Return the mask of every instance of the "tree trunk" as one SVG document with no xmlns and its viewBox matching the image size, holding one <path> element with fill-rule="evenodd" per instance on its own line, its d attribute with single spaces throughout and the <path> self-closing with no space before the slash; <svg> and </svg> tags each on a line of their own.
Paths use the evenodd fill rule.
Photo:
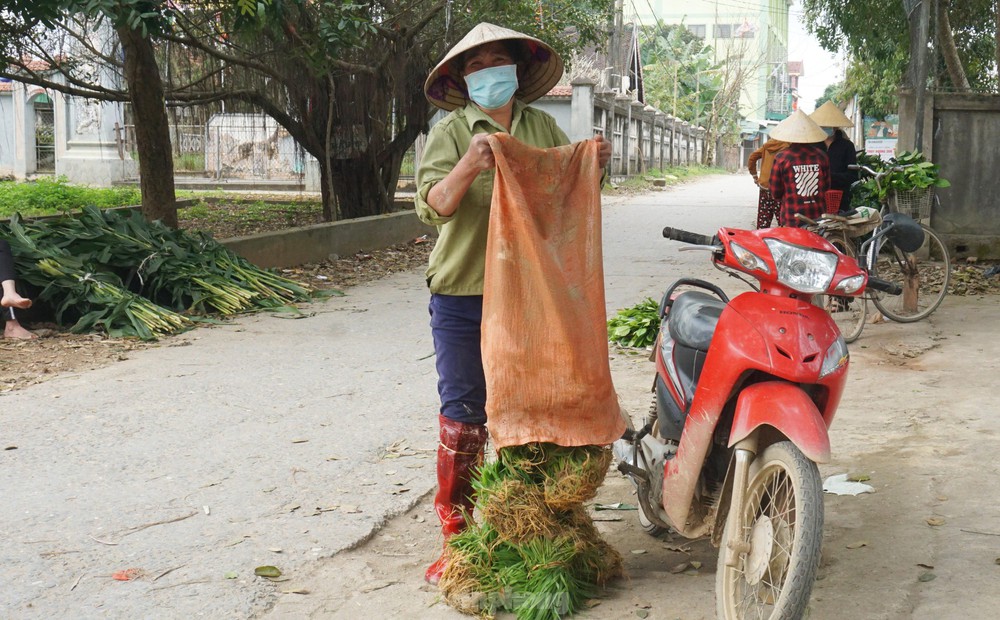
<svg viewBox="0 0 1000 620">
<path fill-rule="evenodd" d="M 126 24 L 117 28 L 124 52 L 125 77 L 133 110 L 135 123 L 136 148 L 138 153 L 143 216 L 150 221 L 159 220 L 166 225 L 176 229 L 178 223 L 174 182 L 172 150 L 162 82 L 151 42 L 140 30 L 131 28 Z"/>
<path fill-rule="evenodd" d="M 354 159 L 334 160 L 332 165 L 335 191 L 340 218 L 347 219 L 383 214 L 391 211 L 394 193 L 386 189 L 380 169 L 364 156 Z"/>
<path fill-rule="evenodd" d="M 953 86 L 958 92 L 967 92 L 971 89 L 955 44 L 948 14 L 951 0 L 937 0 L 937 32 L 942 54 Z"/>
<path fill-rule="evenodd" d="M 996 65 L 998 73 L 997 78 L 998 87 L 1000 87 L 1000 0 L 996 0 L 994 3 L 995 31 L 995 41 L 996 45 L 995 52 Z"/>
</svg>

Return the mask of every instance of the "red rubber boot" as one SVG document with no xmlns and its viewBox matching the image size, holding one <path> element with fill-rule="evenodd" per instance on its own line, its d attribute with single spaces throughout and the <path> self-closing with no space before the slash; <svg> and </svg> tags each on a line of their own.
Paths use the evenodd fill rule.
<svg viewBox="0 0 1000 620">
<path fill-rule="evenodd" d="M 473 468 L 481 464 L 488 431 L 484 425 L 463 423 L 439 416 L 440 430 L 440 442 L 437 455 L 438 490 L 434 500 L 435 511 L 442 525 L 445 547 L 450 537 L 466 529 L 465 515 L 473 511 L 473 491 L 471 483 Z M 440 557 L 426 571 L 425 578 L 428 583 L 437 585 L 447 565 L 447 548 Z"/>
</svg>

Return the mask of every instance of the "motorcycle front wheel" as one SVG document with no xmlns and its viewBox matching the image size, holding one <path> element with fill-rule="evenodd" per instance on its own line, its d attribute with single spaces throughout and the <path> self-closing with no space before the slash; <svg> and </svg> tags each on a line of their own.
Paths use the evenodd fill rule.
<svg viewBox="0 0 1000 620">
<path fill-rule="evenodd" d="M 720 619 L 731 620 L 757 619 L 788 620 L 802 618 L 809 600 L 819 563 L 822 539 L 823 513 L 822 486 L 817 466 L 789 441 L 769 445 L 750 465 L 747 488 L 741 505 L 729 508 L 741 512 L 743 526 L 740 532 L 731 532 L 728 522 L 722 539 L 716 582 L 717 615 Z"/>
</svg>

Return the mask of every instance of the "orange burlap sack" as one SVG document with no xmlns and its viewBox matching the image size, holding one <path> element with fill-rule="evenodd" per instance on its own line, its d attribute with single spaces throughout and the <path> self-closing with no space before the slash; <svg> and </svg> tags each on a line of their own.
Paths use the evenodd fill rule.
<svg viewBox="0 0 1000 620">
<path fill-rule="evenodd" d="M 496 448 L 536 442 L 548 442 L 564 446 L 606 445 L 620 438 L 625 428 L 610 374 L 603 275 L 598 147 L 593 139 L 549 150 L 530 147 L 503 133 L 489 137 L 497 165 L 493 191 L 487 248 L 482 329 L 482 353 L 487 386 L 487 423 Z"/>
</svg>

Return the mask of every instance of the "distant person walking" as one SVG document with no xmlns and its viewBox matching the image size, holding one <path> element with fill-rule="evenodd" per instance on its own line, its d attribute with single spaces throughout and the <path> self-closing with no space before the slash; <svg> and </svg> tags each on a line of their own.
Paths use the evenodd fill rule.
<svg viewBox="0 0 1000 620">
<path fill-rule="evenodd" d="M 848 212 L 851 208 L 851 186 L 858 178 L 858 171 L 851 170 L 848 166 L 857 164 L 856 146 L 846 135 L 842 128 L 854 127 L 853 123 L 830 99 L 809 115 L 828 134 L 822 144 L 827 153 L 830 165 L 830 189 L 842 191 L 839 212 Z"/>
<path fill-rule="evenodd" d="M 811 219 L 816 219 L 825 212 L 825 194 L 829 187 L 829 161 L 825 152 L 814 145 L 825 139 L 826 135 L 822 128 L 800 110 L 796 111 L 772 129 L 770 134 L 773 139 L 785 141 L 791 144 L 776 155 L 770 177 L 770 191 L 779 204 L 779 225 L 797 227 L 798 223 L 794 217 L 796 213 L 801 213 Z"/>
<path fill-rule="evenodd" d="M 773 139 L 769 138 L 765 143 L 751 154 L 747 162 L 748 169 L 754 181 L 759 187 L 759 196 L 757 218 L 757 229 L 770 228 L 772 220 L 777 220 L 779 206 L 770 191 L 769 184 L 771 171 L 775 155 L 789 146 L 788 142 Z"/>
</svg>

